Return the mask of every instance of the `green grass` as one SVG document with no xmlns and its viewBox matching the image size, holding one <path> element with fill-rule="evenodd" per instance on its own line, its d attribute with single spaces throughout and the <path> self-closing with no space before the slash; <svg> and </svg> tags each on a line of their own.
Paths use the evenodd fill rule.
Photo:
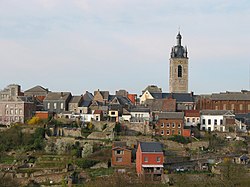
<svg viewBox="0 0 250 187">
<path fill-rule="evenodd" d="M 0 163 L 5 164 L 12 164 L 15 159 L 13 156 L 3 155 L 0 159 Z"/>
</svg>

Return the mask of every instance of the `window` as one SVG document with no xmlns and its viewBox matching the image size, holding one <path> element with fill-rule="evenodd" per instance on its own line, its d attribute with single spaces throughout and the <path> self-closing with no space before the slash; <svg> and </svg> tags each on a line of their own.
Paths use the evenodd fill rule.
<svg viewBox="0 0 250 187">
<path fill-rule="evenodd" d="M 180 77 L 181 79 L 182 75 L 182 66 L 180 65 L 178 65 L 178 77 Z"/>
<path fill-rule="evenodd" d="M 170 124 L 168 123 L 166 125 L 168 129 L 170 126 Z"/>
<path fill-rule="evenodd" d="M 175 128 L 175 123 L 172 123 L 172 128 Z"/>
<path fill-rule="evenodd" d="M 227 110 L 226 104 L 223 104 L 223 110 Z"/>
<path fill-rule="evenodd" d="M 240 104 L 239 106 L 240 110 L 243 110 L 243 104 Z"/>
<path fill-rule="evenodd" d="M 54 103 L 54 109 L 57 109 L 57 103 Z"/>
<path fill-rule="evenodd" d="M 117 155 L 121 155 L 125 153 L 124 152 L 123 150 L 116 150 L 115 154 Z"/>
<path fill-rule="evenodd" d="M 211 119 L 208 119 L 208 125 L 211 125 Z"/>
<path fill-rule="evenodd" d="M 64 105 L 65 104 L 61 103 L 61 109 L 64 109 Z"/>
<path fill-rule="evenodd" d="M 21 114 L 23 113 L 22 109 L 19 109 L 19 114 L 23 115 Z"/>
<path fill-rule="evenodd" d="M 116 157 L 116 162 L 122 162 L 122 157 Z"/>
<path fill-rule="evenodd" d="M 206 124 L 205 119 L 202 120 L 202 121 L 203 126 L 204 125 Z"/>
<path fill-rule="evenodd" d="M 164 135 L 164 131 L 162 129 L 161 131 L 161 135 Z"/>
<path fill-rule="evenodd" d="M 217 119 L 214 119 L 214 125 L 217 125 Z"/>
<path fill-rule="evenodd" d="M 162 123 L 161 126 L 161 128 L 164 128 L 164 123 Z"/>
<path fill-rule="evenodd" d="M 156 157 L 156 161 L 159 162 L 161 161 L 161 158 L 160 157 Z"/>
<path fill-rule="evenodd" d="M 144 157 L 144 162 L 148 162 L 148 157 Z"/>
<path fill-rule="evenodd" d="M 215 106 L 215 110 L 218 110 L 218 106 Z"/>
<path fill-rule="evenodd" d="M 50 103 L 48 103 L 47 106 L 48 109 L 50 109 Z"/>
<path fill-rule="evenodd" d="M 115 115 L 115 112 L 113 111 L 112 110 L 111 115 Z M 134 116 L 137 117 L 137 114 Z"/>
<path fill-rule="evenodd" d="M 10 114 L 13 115 L 14 113 L 13 114 L 13 109 L 10 109 Z"/>
<path fill-rule="evenodd" d="M 18 109 L 15 109 L 15 113 L 17 116 L 18 112 Z"/>
<path fill-rule="evenodd" d="M 250 104 L 248 104 L 248 110 L 250 110 Z"/>
<path fill-rule="evenodd" d="M 190 120 L 191 119 L 187 118 L 187 122 L 190 122 Z"/>
<path fill-rule="evenodd" d="M 234 110 L 235 109 L 234 104 L 231 104 L 231 110 Z"/>
<path fill-rule="evenodd" d="M 172 130 L 172 135 L 176 134 L 175 133 L 175 130 Z"/>
<path fill-rule="evenodd" d="M 9 112 L 8 111 L 7 109 L 5 112 L 5 113 L 7 116 Z"/>
<path fill-rule="evenodd" d="M 181 124 L 182 123 L 178 124 L 178 128 L 181 128 Z"/>
<path fill-rule="evenodd" d="M 223 120 L 221 118 L 220 123 L 221 126 L 223 124 Z"/>
<path fill-rule="evenodd" d="M 168 129 L 166 132 L 167 135 L 170 135 L 170 131 Z"/>
<path fill-rule="evenodd" d="M 195 118 L 192 118 L 192 122 L 195 122 Z"/>
<path fill-rule="evenodd" d="M 179 129 L 178 131 L 178 135 L 181 135 L 181 131 Z"/>
</svg>

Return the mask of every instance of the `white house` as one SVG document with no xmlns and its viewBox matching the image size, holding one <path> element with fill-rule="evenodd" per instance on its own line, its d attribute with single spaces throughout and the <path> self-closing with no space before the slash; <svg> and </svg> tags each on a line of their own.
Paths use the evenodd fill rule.
<svg viewBox="0 0 250 187">
<path fill-rule="evenodd" d="M 200 121 L 201 123 L 200 130 L 213 131 L 220 131 L 224 132 L 226 129 L 227 122 L 231 119 L 235 121 L 235 116 L 231 111 L 225 110 L 202 110 L 200 113 Z"/>
<path fill-rule="evenodd" d="M 144 123 L 149 121 L 150 117 L 150 109 L 146 108 L 132 108 L 130 111 L 131 117 L 130 122 L 133 123 L 137 123 L 144 122 Z"/>
</svg>

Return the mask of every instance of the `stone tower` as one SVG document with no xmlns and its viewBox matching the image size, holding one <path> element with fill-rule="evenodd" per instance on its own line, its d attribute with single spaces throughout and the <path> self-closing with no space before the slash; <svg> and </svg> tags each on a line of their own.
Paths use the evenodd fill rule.
<svg viewBox="0 0 250 187">
<path fill-rule="evenodd" d="M 169 92 L 172 93 L 188 93 L 188 66 L 187 47 L 183 47 L 181 44 L 181 41 L 182 37 L 180 33 L 181 32 L 179 32 L 176 38 L 177 40 L 177 45 L 172 47 L 171 53 L 170 64 L 169 84 Z"/>
</svg>

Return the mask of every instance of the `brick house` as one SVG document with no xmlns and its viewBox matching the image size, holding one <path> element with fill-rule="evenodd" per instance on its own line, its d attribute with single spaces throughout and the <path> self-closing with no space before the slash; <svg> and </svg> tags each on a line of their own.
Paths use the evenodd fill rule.
<svg viewBox="0 0 250 187">
<path fill-rule="evenodd" d="M 250 112 L 250 91 L 247 91 L 243 90 L 240 92 L 228 92 L 218 93 L 214 93 L 210 95 L 200 95 L 197 101 L 197 109 L 202 110 L 230 110 L 234 111 L 235 114 L 245 114 Z"/>
<path fill-rule="evenodd" d="M 163 112 L 161 113 L 156 113 L 155 112 L 154 117 L 156 121 L 155 130 L 156 135 L 166 136 L 179 135 L 184 135 L 183 130 L 184 132 L 184 112 Z M 185 135 L 187 134 L 185 131 Z"/>
<path fill-rule="evenodd" d="M 132 150 L 127 147 L 126 142 L 113 142 L 112 149 L 112 154 L 111 165 L 114 166 L 131 166 L 132 162 L 131 164 L 132 154 Z"/>
<path fill-rule="evenodd" d="M 164 158 L 163 147 L 161 143 L 157 142 L 139 142 L 138 145 L 136 153 L 136 171 L 138 175 L 139 176 L 144 180 L 161 180 L 163 173 L 163 166 Z"/>
</svg>

